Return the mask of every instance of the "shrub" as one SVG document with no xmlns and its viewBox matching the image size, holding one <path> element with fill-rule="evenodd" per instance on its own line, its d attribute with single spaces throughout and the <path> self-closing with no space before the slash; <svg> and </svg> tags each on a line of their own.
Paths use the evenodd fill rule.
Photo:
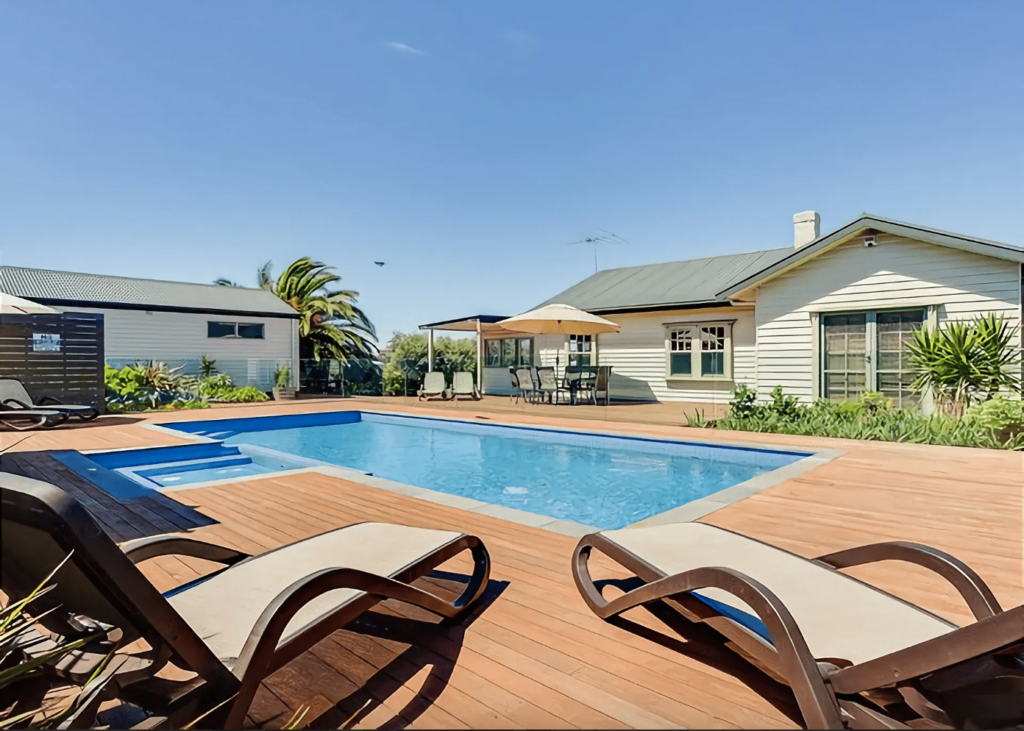
<svg viewBox="0 0 1024 731">
<path fill-rule="evenodd" d="M 235 387 L 231 378 L 228 374 L 221 373 L 203 378 L 198 384 L 198 394 L 203 397 L 210 398 L 220 398 L 233 391 Z"/>
<path fill-rule="evenodd" d="M 892 409 L 891 401 L 879 393 L 864 393 L 858 402 L 836 403 L 821 399 L 810 405 L 799 404 L 793 396 L 785 396 L 778 387 L 772 391 L 772 402 L 765 404 L 756 403 L 756 394 L 750 389 L 742 386 L 736 389 L 729 414 L 714 424 L 721 429 L 867 440 L 891 441 L 958 446 L 1017 449 L 1024 448 L 1024 407 L 1001 398 L 972 407 L 967 418 L 956 418 L 948 414 L 925 415 L 914 411 Z"/>
<path fill-rule="evenodd" d="M 1024 435 L 1024 401 L 1018 400 L 1012 401 L 1004 397 L 995 397 L 989 400 L 971 406 L 965 413 L 965 418 L 977 422 L 994 433 L 997 439 L 1004 441 L 1011 441 Z"/>
<path fill-rule="evenodd" d="M 286 388 L 290 385 L 291 377 L 289 366 L 283 365 L 277 368 L 274 373 L 274 384 L 276 388 Z"/>
<path fill-rule="evenodd" d="M 252 386 L 239 387 L 220 395 L 216 400 L 228 403 L 238 403 L 261 402 L 269 400 L 266 393 Z"/>
<path fill-rule="evenodd" d="M 428 347 L 427 336 L 421 333 L 411 334 L 396 333 L 387 347 L 389 358 L 383 369 L 383 386 L 385 395 L 402 395 L 406 390 L 413 395 L 421 386 L 428 367 Z M 455 372 L 469 372 L 476 378 L 476 348 L 473 339 L 455 339 L 439 336 L 434 342 L 435 370 L 444 373 L 450 383 Z"/>
<path fill-rule="evenodd" d="M 195 393 L 197 383 L 193 377 L 180 375 L 181 368 L 171 369 L 161 362 L 148 361 L 125 366 L 119 370 L 106 365 L 104 373 L 107 411 L 111 413 L 119 413 L 155 409 L 177 403 L 190 403 L 198 398 Z"/>
<path fill-rule="evenodd" d="M 200 378 L 205 379 L 217 374 L 216 361 L 215 359 L 208 359 L 205 355 L 201 355 L 201 363 L 199 371 Z"/>
<path fill-rule="evenodd" d="M 951 322 L 936 330 L 924 328 L 913 331 L 907 346 L 917 376 L 911 387 L 920 392 L 931 392 L 940 408 L 948 413 L 960 415 L 974 402 L 988 399 L 1001 390 L 1020 390 L 1021 380 L 1016 367 L 1021 361 L 1014 344 L 1017 328 L 1010 326 L 1003 316 L 991 313 L 969 322 L 959 321 Z"/>
<path fill-rule="evenodd" d="M 757 396 L 756 391 L 745 384 L 742 384 L 735 389 L 733 399 L 730 403 L 729 415 L 739 418 L 749 418 L 755 414 L 757 410 Z"/>
</svg>

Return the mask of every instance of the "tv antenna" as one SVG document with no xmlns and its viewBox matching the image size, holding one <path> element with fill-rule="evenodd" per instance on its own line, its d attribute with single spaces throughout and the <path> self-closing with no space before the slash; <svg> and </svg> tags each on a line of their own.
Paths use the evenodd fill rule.
<svg viewBox="0 0 1024 731">
<path fill-rule="evenodd" d="M 598 258 L 597 256 L 598 246 L 602 244 L 629 244 L 629 242 L 615 234 L 602 229 L 598 229 L 578 241 L 570 242 L 566 245 L 575 245 L 584 244 L 593 245 L 595 273 L 598 271 Z"/>
</svg>

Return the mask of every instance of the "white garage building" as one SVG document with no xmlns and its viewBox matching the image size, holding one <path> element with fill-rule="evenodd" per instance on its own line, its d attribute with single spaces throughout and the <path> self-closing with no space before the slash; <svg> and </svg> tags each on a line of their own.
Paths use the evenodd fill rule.
<svg viewBox="0 0 1024 731">
<path fill-rule="evenodd" d="M 273 385 L 273 372 L 280 366 L 288 366 L 294 381 L 299 371 L 298 313 L 272 293 L 264 290 L 5 266 L 0 268 L 0 291 L 60 310 L 104 314 L 105 361 L 114 368 L 140 361 L 160 361 L 171 367 L 184 366 L 184 373 L 197 374 L 202 356 L 216 360 L 217 371 L 229 374 L 237 386 L 251 385 L 268 391 Z"/>
</svg>

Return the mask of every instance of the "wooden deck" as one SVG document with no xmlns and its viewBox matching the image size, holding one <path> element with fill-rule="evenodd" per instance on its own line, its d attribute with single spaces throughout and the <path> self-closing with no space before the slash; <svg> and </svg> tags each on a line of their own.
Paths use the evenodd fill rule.
<svg viewBox="0 0 1024 731">
<path fill-rule="evenodd" d="M 438 625 L 426 615 L 389 603 L 328 639 L 272 676 L 259 694 L 249 720 L 257 726 L 281 726 L 297 708 L 310 707 L 304 723 L 314 727 L 455 728 L 566 728 L 791 727 L 799 725 L 789 690 L 762 677 L 698 627 L 667 627 L 645 610 L 634 610 L 617 626 L 594 618 L 577 595 L 569 569 L 573 538 L 403 496 L 324 475 L 287 475 L 167 494 L 218 522 L 190 533 L 253 553 L 355 521 L 378 520 L 475 532 L 488 544 L 494 564 L 486 601 L 467 621 L 455 626 Z M 809 556 L 880 540 L 916 540 L 947 550 L 975 567 L 1006 607 L 1024 603 L 1024 454 L 992 451 L 700 431 L 661 425 L 502 414 L 501 420 L 745 441 L 840 448 L 846 453 L 831 462 L 706 517 L 706 522 L 728 527 Z M 110 448 L 179 442 L 130 420 L 102 419 L 93 425 L 40 433 L 15 445 L 25 435 L 2 433 L 12 451 Z M 962 601 L 926 571 L 894 563 L 853 570 L 857 576 L 964 624 L 971 618 Z M 239 408 L 149 417 L 154 420 L 194 419 L 359 407 L 350 400 Z M 161 558 L 145 566 L 157 586 L 168 589 L 211 568 L 196 559 Z M 454 575 L 468 572 L 468 561 L 455 559 L 441 569 Z M 440 591 L 452 589 L 448 575 L 424 580 Z M 594 568 L 602 577 L 618 575 L 613 565 L 599 560 Z M 498 419 L 493 411 L 464 409 L 464 415 Z"/>
<path fill-rule="evenodd" d="M 3 470 L 59 485 L 87 508 L 111 537 L 118 542 L 172 532 L 185 532 L 215 523 L 211 518 L 161 493 L 155 493 L 125 500 L 117 499 L 55 458 L 52 452 L 19 452 L 3 456 Z"/>
</svg>

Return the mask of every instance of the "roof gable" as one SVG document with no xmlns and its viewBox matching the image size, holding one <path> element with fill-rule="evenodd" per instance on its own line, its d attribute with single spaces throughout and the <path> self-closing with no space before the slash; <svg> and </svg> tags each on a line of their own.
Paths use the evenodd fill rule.
<svg viewBox="0 0 1024 731">
<path fill-rule="evenodd" d="M 284 317 L 298 317 L 296 311 L 271 292 L 258 289 L 155 280 L 17 267 L 0 267 L 0 291 L 44 304 L 60 304 L 70 306 L 165 310 L 193 312 L 217 312 Z"/>
<path fill-rule="evenodd" d="M 1001 243 L 882 218 L 865 213 L 860 217 L 837 230 L 818 239 L 798 249 L 790 249 L 785 256 L 742 279 L 737 280 L 716 293 L 718 297 L 729 298 L 751 287 L 758 285 L 815 257 L 841 244 L 865 230 L 872 230 L 982 255 L 1024 263 L 1024 249 Z"/>
</svg>

